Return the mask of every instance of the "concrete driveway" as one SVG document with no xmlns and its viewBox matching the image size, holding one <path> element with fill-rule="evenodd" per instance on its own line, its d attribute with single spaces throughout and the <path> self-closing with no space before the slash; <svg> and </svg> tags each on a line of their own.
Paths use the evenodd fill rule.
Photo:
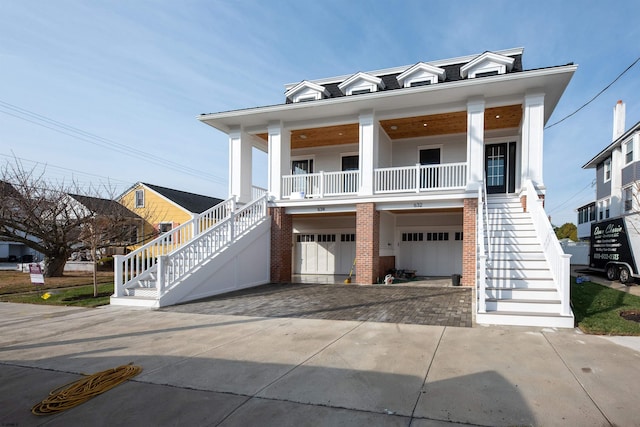
<svg viewBox="0 0 640 427">
<path fill-rule="evenodd" d="M 466 425 L 497 426 L 639 426 L 637 401 L 640 391 L 638 368 L 640 352 L 596 336 L 584 335 L 574 330 L 504 327 L 465 328 L 356 321 L 254 317 L 150 311 L 115 307 L 92 309 L 0 303 L 0 426 L 155 426 L 176 425 L 229 427 L 244 426 L 409 426 L 414 427 Z M 46 397 L 51 390 L 80 378 L 82 373 L 92 373 L 130 363 L 143 367 L 139 376 L 79 406 L 58 414 L 38 418 L 29 409 Z"/>
</svg>

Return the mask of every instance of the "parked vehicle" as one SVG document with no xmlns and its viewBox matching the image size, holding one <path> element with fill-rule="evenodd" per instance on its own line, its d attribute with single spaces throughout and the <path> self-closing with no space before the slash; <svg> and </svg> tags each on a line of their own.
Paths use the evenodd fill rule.
<svg viewBox="0 0 640 427">
<path fill-rule="evenodd" d="M 618 280 L 623 284 L 627 284 L 635 278 L 640 278 L 637 261 L 640 256 L 640 214 L 632 214 L 596 222 L 591 225 L 591 244 L 589 260 L 589 265 L 592 270 L 604 272 L 609 280 Z"/>
</svg>

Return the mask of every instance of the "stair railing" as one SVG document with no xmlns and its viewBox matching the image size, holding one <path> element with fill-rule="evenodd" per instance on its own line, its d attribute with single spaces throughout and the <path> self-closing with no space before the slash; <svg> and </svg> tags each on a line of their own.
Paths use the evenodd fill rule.
<svg viewBox="0 0 640 427">
<path fill-rule="evenodd" d="M 543 201 L 539 198 L 538 193 L 531 180 L 527 180 L 525 184 L 526 210 L 530 212 L 536 233 L 541 243 L 546 259 L 549 264 L 552 275 L 560 296 L 561 306 L 561 315 L 571 315 L 570 302 L 570 259 L 571 255 L 564 253 L 553 230 L 550 222 L 543 208 Z"/>
<path fill-rule="evenodd" d="M 223 250 L 244 235 L 261 221 L 267 217 L 267 193 L 246 205 L 236 212 L 232 212 L 227 218 L 219 222 L 178 249 L 163 257 L 158 265 L 157 278 L 157 283 L 158 296 L 160 297 L 177 284 L 205 261 L 218 252 Z"/>
<path fill-rule="evenodd" d="M 486 274 L 487 254 L 485 251 L 485 223 L 487 228 L 487 234 L 489 230 L 489 224 L 486 220 L 487 215 L 486 200 L 486 191 L 484 182 L 478 187 L 478 204 L 477 215 L 476 238 L 476 245 L 478 252 L 476 269 L 477 273 L 477 284 L 476 289 L 478 301 L 477 311 L 480 313 L 486 313 Z"/>
<path fill-rule="evenodd" d="M 232 197 L 198 215 L 189 221 L 169 231 L 126 255 L 114 255 L 114 297 L 122 297 L 126 288 L 151 275 L 153 271 L 157 269 L 157 265 L 162 257 L 181 247 L 198 235 L 206 231 L 232 214 L 235 209 L 235 198 Z"/>
</svg>

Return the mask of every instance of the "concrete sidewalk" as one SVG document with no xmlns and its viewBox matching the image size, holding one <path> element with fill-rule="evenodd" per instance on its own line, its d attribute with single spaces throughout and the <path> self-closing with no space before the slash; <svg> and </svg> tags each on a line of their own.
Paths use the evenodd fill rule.
<svg viewBox="0 0 640 427">
<path fill-rule="evenodd" d="M 597 336 L 584 335 L 574 330 L 491 327 L 464 328 L 330 320 L 244 317 L 135 310 L 113 307 L 90 309 L 0 303 L 0 425 L 25 426 L 125 425 L 288 426 L 383 426 L 506 425 L 629 426 L 640 425 L 637 408 L 640 394 L 640 351 Z M 132 362 L 145 369 L 139 376 L 75 408 L 53 416 L 37 417 L 29 409 L 47 396 L 50 391 L 80 377 L 81 373 L 92 373 Z"/>
</svg>

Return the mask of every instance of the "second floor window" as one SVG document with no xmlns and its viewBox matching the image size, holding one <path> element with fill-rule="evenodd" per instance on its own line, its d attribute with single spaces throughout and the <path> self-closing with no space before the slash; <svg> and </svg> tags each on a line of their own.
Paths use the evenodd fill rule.
<svg viewBox="0 0 640 427">
<path fill-rule="evenodd" d="M 625 148 L 625 164 L 630 164 L 633 160 L 633 141 L 630 141 L 626 143 Z"/>
<path fill-rule="evenodd" d="M 603 178 L 604 176 L 604 182 L 607 182 L 611 180 L 611 159 L 607 159 L 604 163 L 604 173 Z"/>
</svg>

